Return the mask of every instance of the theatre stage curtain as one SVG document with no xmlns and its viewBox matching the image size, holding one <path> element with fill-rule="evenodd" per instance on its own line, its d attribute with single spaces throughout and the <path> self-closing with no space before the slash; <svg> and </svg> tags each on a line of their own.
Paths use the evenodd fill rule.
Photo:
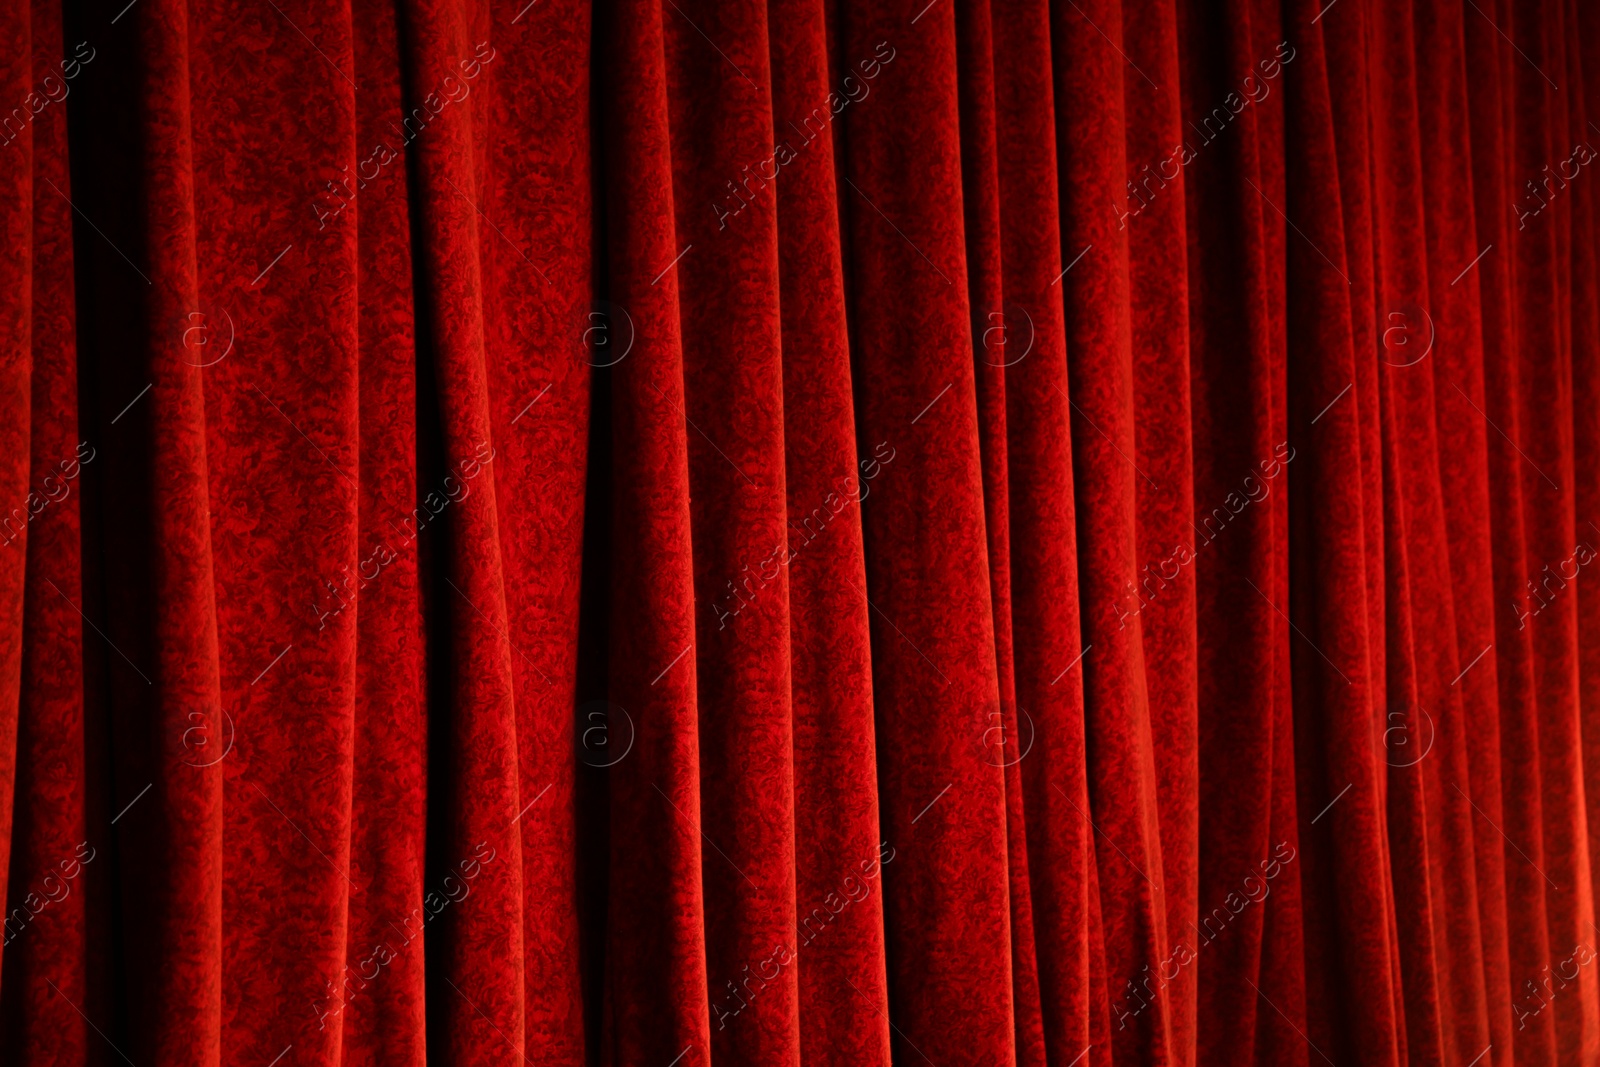
<svg viewBox="0 0 1600 1067">
<path fill-rule="evenodd" d="M 1592 1065 L 1600 1055 L 1600 941 L 1593 890 L 1600 839 L 1600 320 L 1597 263 L 1600 13 L 1582 0 L 447 0 L 7 0 L 0 21 L 0 866 L 7 884 L 0 983 L 0 1056 L 23 1065 L 1050 1065 Z"/>
</svg>

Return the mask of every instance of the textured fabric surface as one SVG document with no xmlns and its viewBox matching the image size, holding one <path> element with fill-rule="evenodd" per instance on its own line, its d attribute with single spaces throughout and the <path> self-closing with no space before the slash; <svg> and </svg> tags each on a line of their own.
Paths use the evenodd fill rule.
<svg viewBox="0 0 1600 1067">
<path fill-rule="evenodd" d="M 568 1067 L 1600 1064 L 1600 578 L 1600 13 L 1582 0 L 353 0 L 0 0 L 0 878 L 0 1063 L 23 1066 L 550 1064 Z"/>
</svg>

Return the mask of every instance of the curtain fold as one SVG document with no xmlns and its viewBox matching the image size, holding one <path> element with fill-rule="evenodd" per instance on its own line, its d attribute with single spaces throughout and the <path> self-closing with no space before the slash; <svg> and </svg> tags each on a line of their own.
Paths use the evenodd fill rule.
<svg viewBox="0 0 1600 1067">
<path fill-rule="evenodd" d="M 1600 631 L 1600 299 L 1593 164 L 1600 158 L 1600 19 L 1578 0 L 599 0 L 350 1 L 16 0 L 0 9 L 0 556 L 0 1056 L 16 1065 L 133 1064 L 1008 1065 L 1581 1065 L 1599 1061 Z"/>
</svg>

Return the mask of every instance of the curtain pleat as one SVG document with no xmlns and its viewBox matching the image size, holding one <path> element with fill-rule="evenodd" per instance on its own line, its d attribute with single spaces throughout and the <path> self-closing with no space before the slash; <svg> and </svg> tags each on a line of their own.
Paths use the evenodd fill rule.
<svg viewBox="0 0 1600 1067">
<path fill-rule="evenodd" d="M 726 0 L 406 0 L 402 2 L 19 0 L 0 9 L 0 865 L 7 886 L 0 965 L 0 1058 L 17 1065 L 554 1063 L 572 1067 L 976 1063 L 1013 1067 L 1588 1064 L 1600 1058 L 1599 837 L 1600 259 L 1592 165 L 1600 156 L 1600 19 L 1579 0 Z"/>
</svg>

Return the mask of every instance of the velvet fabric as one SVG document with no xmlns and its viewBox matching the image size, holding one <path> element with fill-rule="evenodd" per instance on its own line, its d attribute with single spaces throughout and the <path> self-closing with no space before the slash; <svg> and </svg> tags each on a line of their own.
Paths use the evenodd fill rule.
<svg viewBox="0 0 1600 1067">
<path fill-rule="evenodd" d="M 1600 578 L 1600 12 L 1576 0 L 248 0 L 8 0 L 0 5 L 0 799 L 0 1062 L 22 1066 L 543 1064 L 573 1067 L 1593 1064 L 1600 1061 Z"/>
</svg>

